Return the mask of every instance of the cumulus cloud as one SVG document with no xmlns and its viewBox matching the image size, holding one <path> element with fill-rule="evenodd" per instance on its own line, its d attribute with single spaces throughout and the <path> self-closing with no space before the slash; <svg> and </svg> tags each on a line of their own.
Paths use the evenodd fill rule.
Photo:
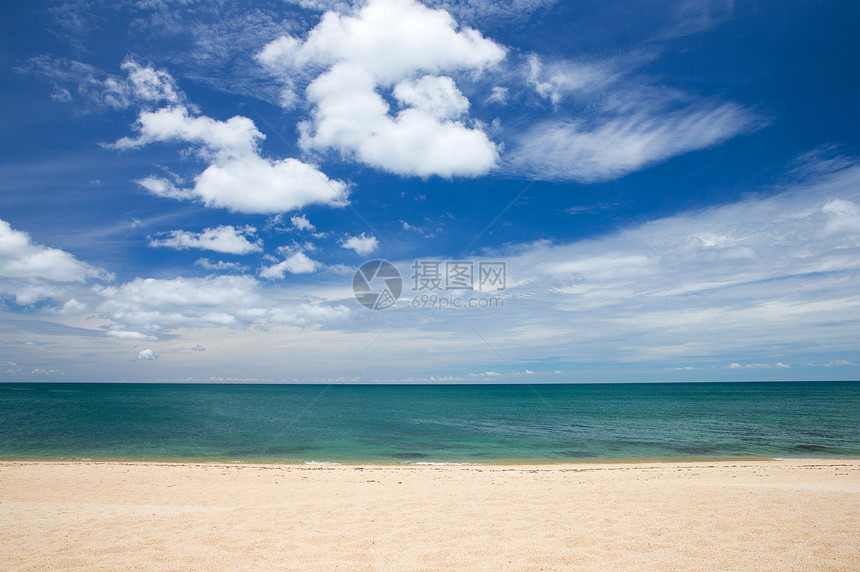
<svg viewBox="0 0 860 572">
<path fill-rule="evenodd" d="M 258 239 L 253 242 L 249 241 L 249 237 L 254 238 L 255 228 L 251 226 L 236 228 L 232 226 L 220 226 L 212 228 L 208 228 L 199 233 L 177 230 L 168 232 L 165 238 L 150 240 L 149 245 L 153 247 L 169 247 L 182 250 L 191 248 L 209 250 L 224 253 L 240 255 L 262 251 L 262 241 Z"/>
<path fill-rule="evenodd" d="M 350 249 L 361 255 L 367 255 L 377 250 L 378 246 L 378 241 L 376 237 L 372 236 L 366 236 L 364 232 L 360 235 L 356 236 L 349 236 L 340 242 L 343 248 Z"/>
<path fill-rule="evenodd" d="M 459 28 L 448 12 L 428 8 L 412 0 L 371 0 L 350 14 L 327 12 L 304 41 L 292 36 L 283 36 L 267 45 L 258 55 L 258 60 L 285 83 L 285 102 L 295 101 L 293 79 L 299 71 L 318 68 L 325 70 L 308 85 L 306 95 L 313 107 L 311 120 L 302 125 L 301 145 L 308 150 L 335 150 L 352 159 L 396 174 L 426 176 L 475 176 L 485 173 L 497 163 L 497 147 L 477 125 L 460 118 L 468 109 L 468 101 L 457 88 L 449 74 L 462 71 L 480 72 L 498 64 L 505 56 L 505 50 L 472 28 Z M 383 96 L 388 90 L 403 108 L 394 115 Z"/>
<path fill-rule="evenodd" d="M 283 279 L 286 273 L 296 274 L 311 273 L 317 271 L 322 265 L 318 262 L 310 258 L 303 251 L 293 251 L 287 249 L 281 252 L 285 252 L 287 256 L 284 260 L 274 265 L 263 268 L 259 275 L 263 278 L 272 279 Z"/>
<path fill-rule="evenodd" d="M 226 208 L 232 211 L 260 214 L 276 213 L 293 210 L 312 204 L 320 204 L 336 207 L 344 206 L 347 202 L 348 189 L 345 183 L 327 177 L 313 166 L 292 158 L 274 160 L 262 157 L 258 150 L 259 141 L 265 138 L 248 118 L 237 116 L 225 121 L 219 121 L 205 116 L 194 116 L 185 105 L 140 113 L 137 124 L 139 136 L 135 138 L 122 138 L 110 147 L 117 149 L 132 149 L 154 142 L 185 142 L 196 146 L 201 157 L 211 162 L 209 166 L 196 177 L 192 188 L 182 188 L 165 178 L 147 177 L 137 182 L 153 194 L 175 199 L 200 200 L 207 206 Z"/>
<path fill-rule="evenodd" d="M 458 89 L 451 77 L 428 76 L 412 81 L 406 80 L 397 84 L 393 91 L 393 95 L 401 104 L 425 113 L 439 119 L 453 119 L 465 114 L 469 108 L 469 101 Z"/>
<path fill-rule="evenodd" d="M 33 243 L 29 234 L 13 229 L 9 223 L 0 218 L 0 296 L 11 296 L 17 305 L 29 305 L 44 299 L 59 298 L 66 294 L 62 284 L 83 283 L 90 279 L 110 279 L 111 275 L 100 269 L 96 268 L 78 260 L 71 254 L 65 251 Z"/>
<path fill-rule="evenodd" d="M 329 323 L 345 319 L 350 311 L 342 306 L 331 306 L 281 299 L 281 293 L 264 290 L 254 277 L 226 275 L 201 278 L 147 279 L 140 278 L 117 286 L 95 287 L 94 291 L 102 299 L 96 311 L 109 322 L 105 329 L 107 334 L 120 339 L 139 340 L 157 339 L 171 330 L 193 328 L 245 328 L 253 324 L 283 324 L 301 326 Z"/>
<path fill-rule="evenodd" d="M 259 146 L 265 137 L 248 117 L 236 116 L 224 121 L 198 114 L 194 108 L 182 103 L 182 99 L 172 86 L 170 75 L 165 72 L 127 62 L 124 66 L 129 75 L 128 84 L 140 98 L 169 104 L 159 109 L 141 111 L 135 125 L 136 137 L 122 137 L 106 147 L 119 150 L 131 150 L 156 142 L 188 144 L 195 150 L 200 158 L 210 164 L 205 170 L 194 178 L 194 185 L 184 188 L 178 183 L 162 177 L 149 176 L 137 181 L 143 188 L 156 195 L 179 200 L 201 200 L 206 206 L 223 208 L 239 212 L 260 214 L 277 213 L 293 210 L 312 204 L 340 207 L 347 203 L 348 188 L 344 182 L 330 179 L 313 166 L 292 158 L 272 159 L 261 156 Z"/>
<path fill-rule="evenodd" d="M 151 349 L 145 349 L 140 351 L 137 358 L 138 360 L 147 361 L 152 361 L 157 360 L 159 356 Z"/>
</svg>

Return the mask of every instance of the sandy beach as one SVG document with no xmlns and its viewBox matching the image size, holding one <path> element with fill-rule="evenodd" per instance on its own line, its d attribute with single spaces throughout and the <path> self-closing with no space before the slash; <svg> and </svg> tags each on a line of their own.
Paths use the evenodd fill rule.
<svg viewBox="0 0 860 572">
<path fill-rule="evenodd" d="M 0 570 L 86 569 L 533 569 L 607 568 L 626 569 L 860 570 L 860 460 L 811 460 L 609 464 L 442 466 L 339 466 L 67 462 L 0 462 Z"/>
</svg>

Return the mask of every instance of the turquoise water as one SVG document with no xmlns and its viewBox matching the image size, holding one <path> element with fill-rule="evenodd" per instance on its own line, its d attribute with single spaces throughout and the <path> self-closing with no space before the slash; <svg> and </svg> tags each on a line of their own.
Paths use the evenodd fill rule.
<svg viewBox="0 0 860 572">
<path fill-rule="evenodd" d="M 0 384 L 0 459 L 131 459 L 320 462 L 445 462 L 552 461 L 614 459 L 774 457 L 799 458 L 860 457 L 860 382 L 820 382 L 812 383 L 738 383 L 678 384 L 371 386 L 136 384 Z"/>
</svg>

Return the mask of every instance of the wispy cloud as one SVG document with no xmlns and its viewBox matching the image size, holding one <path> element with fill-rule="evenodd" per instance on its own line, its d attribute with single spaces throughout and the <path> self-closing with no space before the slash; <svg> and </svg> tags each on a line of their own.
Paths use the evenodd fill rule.
<svg viewBox="0 0 860 572">
<path fill-rule="evenodd" d="M 765 347 L 778 353 L 849 349 L 855 336 L 853 323 L 860 315 L 860 297 L 851 285 L 860 273 L 860 213 L 854 209 L 860 200 L 860 167 L 853 167 L 806 186 L 800 186 L 769 198 L 757 198 L 658 220 L 598 239 L 563 245 L 537 244 L 509 262 L 519 280 L 507 289 L 514 300 L 505 308 L 526 306 L 533 322 L 544 322 L 538 330 L 562 323 L 570 323 L 566 335 L 579 347 L 590 347 L 589 353 L 617 360 L 648 360 L 673 356 L 707 361 L 718 356 L 760 354 Z M 777 364 L 784 360 L 741 362 Z M 836 220 L 840 233 L 831 231 Z"/>
<path fill-rule="evenodd" d="M 590 120 L 544 121 L 516 136 L 516 148 L 508 158 L 508 168 L 542 180 L 573 180 L 586 183 L 614 179 L 670 157 L 716 145 L 736 135 L 756 129 L 763 124 L 763 120 L 741 106 L 730 103 L 700 103 L 672 111 L 641 109 L 621 114 L 610 114 Z"/>
<path fill-rule="evenodd" d="M 244 272 L 249 269 L 245 266 L 235 262 L 217 261 L 213 262 L 208 258 L 201 258 L 195 261 L 195 266 L 198 266 L 207 270 L 222 271 Z"/>
<path fill-rule="evenodd" d="M 185 96 L 178 88 L 174 80 L 165 70 L 141 65 L 132 59 L 126 59 L 121 66 L 126 75 L 122 76 L 109 74 L 91 65 L 68 58 L 59 58 L 42 54 L 31 58 L 24 64 L 18 68 L 20 72 L 28 73 L 51 81 L 54 85 L 53 99 L 57 101 L 71 101 L 76 98 L 81 99 L 85 109 L 105 108 L 122 109 L 138 104 L 174 104 L 185 103 Z"/>
</svg>

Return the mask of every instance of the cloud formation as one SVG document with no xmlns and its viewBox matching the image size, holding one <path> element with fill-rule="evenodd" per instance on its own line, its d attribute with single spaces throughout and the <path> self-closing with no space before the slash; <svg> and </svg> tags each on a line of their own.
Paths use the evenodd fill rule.
<svg viewBox="0 0 860 572">
<path fill-rule="evenodd" d="M 252 242 L 248 238 L 254 238 L 255 228 L 251 226 L 238 228 L 228 225 L 205 229 L 199 233 L 177 230 L 168 232 L 166 238 L 152 239 L 148 244 L 153 247 L 169 247 L 182 250 L 191 248 L 209 250 L 224 253 L 241 255 L 256 252 L 261 252 L 263 248 L 260 238 Z"/>
<path fill-rule="evenodd" d="M 519 135 L 517 142 L 518 150 L 511 155 L 510 165 L 516 170 L 542 180 L 571 180 L 587 183 L 614 179 L 671 157 L 692 151 L 707 148 L 761 125 L 761 121 L 740 106 L 730 103 L 716 104 L 697 104 L 676 111 L 662 112 L 645 108 L 602 118 L 591 124 L 579 120 L 541 122 Z"/>
<path fill-rule="evenodd" d="M 186 188 L 181 186 L 181 182 L 153 176 L 143 178 L 137 182 L 153 194 L 180 200 L 199 200 L 208 206 L 224 208 L 238 212 L 260 214 L 277 213 L 294 210 L 312 204 L 340 207 L 346 204 L 348 191 L 346 184 L 329 178 L 313 166 L 293 158 L 271 159 L 260 155 L 260 142 L 266 138 L 247 117 L 237 116 L 221 121 L 198 113 L 196 109 L 185 101 L 185 95 L 177 89 L 173 78 L 165 71 L 142 66 L 129 59 L 122 66 L 127 75 L 126 79 L 87 80 L 87 85 L 96 84 L 100 86 L 99 97 L 112 107 L 126 107 L 134 103 L 167 104 L 162 108 L 141 110 L 135 125 L 136 136 L 122 138 L 105 147 L 120 150 L 131 150 L 155 143 L 188 144 L 209 166 L 194 178 L 194 184 Z M 81 76 L 82 72 L 77 66 L 74 73 Z"/>
<path fill-rule="evenodd" d="M 76 97 L 82 97 L 87 105 L 98 108 L 105 107 L 117 109 L 124 109 L 136 104 L 179 104 L 185 102 L 185 96 L 178 88 L 173 78 L 164 70 L 142 65 L 130 58 L 122 63 L 121 69 L 126 73 L 125 77 L 108 74 L 91 65 L 67 58 L 57 58 L 45 55 L 39 55 L 28 60 L 20 69 L 25 72 L 52 81 L 55 87 L 51 97 L 56 101 L 67 102 Z"/>
<path fill-rule="evenodd" d="M 525 83 L 553 106 L 554 118 L 542 120 L 510 135 L 511 150 L 505 157 L 504 170 L 542 180 L 590 183 L 615 179 L 675 156 L 717 145 L 737 135 L 754 131 L 767 124 L 768 119 L 739 104 L 694 96 L 685 92 L 638 78 L 635 72 L 642 66 L 660 57 L 660 50 L 652 48 L 633 52 L 603 60 L 586 61 L 550 60 L 547 64 L 535 54 L 530 54 L 521 70 Z"/>
<path fill-rule="evenodd" d="M 137 360 L 146 361 L 152 361 L 157 360 L 159 356 L 151 349 L 145 349 L 140 351 L 137 357 Z"/>
<path fill-rule="evenodd" d="M 343 248 L 350 249 L 361 255 L 367 255 L 377 250 L 378 246 L 378 241 L 376 237 L 372 236 L 366 236 L 364 232 L 357 236 L 349 236 L 340 242 Z"/>
<path fill-rule="evenodd" d="M 308 150 L 336 150 L 346 157 L 389 172 L 404 175 L 475 176 L 486 173 L 497 163 L 498 149 L 478 125 L 461 118 L 468 109 L 468 102 L 448 74 L 466 71 L 479 72 L 497 65 L 505 56 L 505 49 L 469 27 L 460 29 L 448 12 L 428 8 L 412 0 L 371 0 L 351 14 L 327 12 L 304 41 L 292 36 L 284 36 L 268 44 L 258 55 L 258 60 L 284 84 L 283 104 L 290 106 L 297 100 L 294 79 L 298 73 L 320 68 L 324 70 L 307 87 L 306 95 L 313 108 L 311 120 L 302 125 L 301 145 Z M 399 104 L 401 109 L 393 113 L 382 93 L 389 93 Z"/>
<path fill-rule="evenodd" d="M 846 351 L 857 337 L 854 325 L 860 317 L 860 297 L 853 285 L 860 275 L 860 212 L 860 167 L 854 167 L 771 197 L 761 197 L 656 220 L 598 238 L 565 245 L 533 244 L 509 260 L 508 295 L 516 299 L 508 307 L 519 307 L 549 333 L 572 341 L 564 350 L 575 360 L 600 355 L 623 361 L 694 359 L 706 362 L 712 358 L 742 364 L 748 351 L 760 356 L 753 363 L 768 363 L 779 369 L 789 355 L 801 355 L 806 351 Z M 768 354 L 777 359 L 761 360 Z"/>
<path fill-rule="evenodd" d="M 71 254 L 65 251 L 33 243 L 31 237 L 25 232 L 14 230 L 8 222 L 0 219 L 0 297 L 11 297 L 17 305 L 28 305 L 47 299 L 64 297 L 66 291 L 62 285 L 72 283 L 84 283 L 89 279 L 111 279 L 111 274 L 78 260 Z"/>
<path fill-rule="evenodd" d="M 168 179 L 150 176 L 137 182 L 155 195 L 182 200 L 196 199 L 211 207 L 219 207 L 238 212 L 264 214 L 294 210 L 312 204 L 340 207 L 346 204 L 347 188 L 341 181 L 331 180 L 312 166 L 291 158 L 274 160 L 262 157 L 257 146 L 265 137 L 248 118 L 239 116 L 223 121 L 196 115 L 187 106 L 174 106 L 140 113 L 136 126 L 139 136 L 121 138 L 109 147 L 122 150 L 134 149 L 155 142 L 175 142 L 192 144 L 202 158 L 211 164 L 196 178 L 191 188 L 181 188 Z"/>
<path fill-rule="evenodd" d="M 260 273 L 260 277 L 270 279 L 283 279 L 286 273 L 295 274 L 313 273 L 323 266 L 322 264 L 308 257 L 305 253 L 300 250 L 286 249 L 278 249 L 287 255 L 284 260 L 274 265 L 263 268 Z"/>
<path fill-rule="evenodd" d="M 97 309 L 99 315 L 110 321 L 105 329 L 107 334 L 118 339 L 137 340 L 154 340 L 173 330 L 192 328 L 245 328 L 253 324 L 264 325 L 279 324 L 301 326 L 338 322 L 348 317 L 350 312 L 345 306 L 320 305 L 282 299 L 280 293 L 264 290 L 258 281 L 248 276 L 212 276 L 203 278 L 147 279 L 140 278 L 117 286 L 95 287 L 94 291 L 102 300 Z"/>
</svg>

